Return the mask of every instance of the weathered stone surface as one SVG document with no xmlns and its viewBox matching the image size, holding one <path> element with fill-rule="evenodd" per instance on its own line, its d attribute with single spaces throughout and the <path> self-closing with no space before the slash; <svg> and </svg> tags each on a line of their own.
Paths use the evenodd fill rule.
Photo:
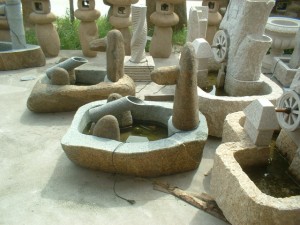
<svg viewBox="0 0 300 225">
<path fill-rule="evenodd" d="M 265 84 L 259 95 L 241 97 L 219 96 L 215 96 L 205 92 L 201 88 L 198 92 L 199 102 L 199 109 L 206 117 L 209 129 L 209 134 L 213 136 L 222 137 L 223 125 L 226 115 L 235 112 L 244 110 L 250 103 L 257 99 L 262 98 L 266 98 L 272 102 L 272 104 L 276 104 L 276 102 L 281 96 L 283 92 L 281 88 L 275 83 L 265 76 L 262 76 L 262 79 Z"/>
<path fill-rule="evenodd" d="M 112 93 L 118 93 L 123 96 L 130 95 L 135 95 L 135 85 L 132 79 L 126 75 L 114 83 L 101 82 L 96 84 L 86 86 L 68 85 L 63 86 L 51 85 L 49 80 L 45 75 L 37 81 L 29 97 L 27 102 L 27 106 L 31 111 L 38 112 L 56 112 L 71 111 L 75 110 L 79 107 L 87 103 L 101 99 L 106 99 Z"/>
<path fill-rule="evenodd" d="M 170 55 L 172 51 L 172 39 L 171 39 L 173 32 L 172 28 L 170 27 L 164 28 L 166 27 L 161 27 L 155 26 L 153 36 L 150 45 L 149 54 L 154 58 L 168 58 Z"/>
<path fill-rule="evenodd" d="M 116 30 L 113 30 L 108 32 L 107 37 L 107 48 L 106 52 L 107 64 L 107 75 L 110 81 L 115 82 L 117 81 L 124 76 L 124 56 L 125 58 L 124 42 L 123 37 L 120 31 Z"/>
<path fill-rule="evenodd" d="M 92 108 L 107 103 L 103 100 L 90 103 L 81 107 L 75 114 L 71 127 L 61 140 L 62 147 L 70 160 L 79 165 L 87 168 L 101 170 L 106 172 L 123 174 L 146 177 L 152 177 L 178 173 L 192 170 L 198 167 L 202 157 L 202 153 L 207 137 L 208 131 L 204 115 L 200 114 L 201 120 L 199 127 L 195 130 L 177 133 L 167 138 L 155 141 L 135 143 L 123 143 L 113 140 L 105 140 L 81 133 L 89 121 L 88 111 Z M 163 102 L 146 102 L 146 104 L 137 106 L 131 111 L 133 116 L 136 120 L 149 121 L 155 121 L 167 125 L 168 120 L 172 114 L 172 104 Z"/>
<path fill-rule="evenodd" d="M 120 131 L 118 122 L 117 118 L 112 115 L 107 115 L 98 120 L 98 121 L 94 127 L 93 131 L 93 135 L 99 137 L 120 141 Z"/>
<path fill-rule="evenodd" d="M 299 94 L 300 94 L 300 66 L 299 69 L 299 73 L 298 71 L 294 78 L 291 84 L 290 88 Z"/>
<path fill-rule="evenodd" d="M 208 7 L 206 6 L 195 6 L 190 8 L 188 25 L 187 36 L 187 41 L 192 42 L 196 39 L 199 38 L 205 38 L 206 36 L 207 27 L 208 19 Z"/>
<path fill-rule="evenodd" d="M 288 160 L 290 164 L 295 156 L 297 150 L 300 145 L 300 142 L 299 137 L 300 133 L 299 131 L 295 132 L 290 132 L 282 128 L 276 140 L 276 144 L 277 148 L 281 153 L 284 157 L 285 156 Z"/>
<path fill-rule="evenodd" d="M 126 112 L 121 113 L 115 116 L 117 119 L 120 127 L 127 127 L 132 125 L 133 123 L 133 119 L 130 111 L 126 111 Z M 113 93 L 108 96 L 107 102 L 110 102 L 121 98 L 123 97 L 119 94 L 117 93 Z"/>
<path fill-rule="evenodd" d="M 52 74 L 51 75 L 51 84 L 54 85 L 69 85 L 70 83 L 69 74 L 65 69 L 58 67 L 54 69 Z"/>
<path fill-rule="evenodd" d="M 39 67 L 44 66 L 46 62 L 45 57 L 42 50 L 40 46 L 30 45 L 27 44 L 27 48 L 25 49 L 13 50 L 5 51 L 1 51 L 0 54 L 1 61 L 0 62 L 0 70 L 4 71 L 5 70 L 16 70 L 26 68 Z M 7 45 L 9 50 L 10 48 L 11 50 L 11 43 L 5 42 L 0 42 L 0 47 L 4 46 L 2 45 Z"/>
<path fill-rule="evenodd" d="M 292 55 L 290 60 L 289 67 L 292 68 L 296 69 L 296 68 L 300 67 L 300 26 L 299 29 L 295 38 L 295 42 L 296 42 Z"/>
<path fill-rule="evenodd" d="M 300 148 L 298 148 L 297 152 L 294 157 L 292 162 L 289 168 L 289 171 L 295 176 L 298 181 L 300 181 Z"/>
<path fill-rule="evenodd" d="M 231 224 L 236 225 L 246 224 L 249 225 L 279 225 L 283 224 L 296 225 L 300 223 L 300 196 L 295 196 L 284 198 L 276 198 L 262 193 L 244 172 L 242 168 L 249 166 L 263 165 L 268 163 L 269 155 L 269 148 L 255 148 L 252 144 L 252 146 L 243 145 L 242 143 L 230 142 L 220 145 L 217 149 L 214 161 L 214 166 L 212 170 L 211 185 L 210 187 L 211 193 L 227 219 Z"/>
</svg>

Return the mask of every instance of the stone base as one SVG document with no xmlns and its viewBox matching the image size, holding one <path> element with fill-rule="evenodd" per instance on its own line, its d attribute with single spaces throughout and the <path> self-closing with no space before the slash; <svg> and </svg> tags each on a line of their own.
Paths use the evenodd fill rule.
<svg viewBox="0 0 300 225">
<path fill-rule="evenodd" d="M 62 146 L 69 159 L 78 165 L 92 169 L 100 170 L 106 172 L 146 177 L 152 177 L 173 174 L 193 170 L 198 167 L 202 157 L 202 152 L 208 136 L 208 132 L 205 117 L 201 114 L 201 122 L 197 129 L 191 131 L 181 132 L 160 140 L 147 142 L 125 143 L 109 139 L 83 134 L 82 132 L 90 121 L 89 110 L 94 107 L 103 105 L 107 102 L 104 100 L 90 103 L 79 108 L 75 115 L 70 128 L 64 136 L 61 141 Z M 157 102 L 145 102 L 145 105 L 136 105 L 131 111 L 133 118 L 137 120 L 158 122 L 167 126 L 169 118 L 172 114 L 172 109 L 173 105 L 171 103 Z"/>
<path fill-rule="evenodd" d="M 26 68 L 39 67 L 43 66 L 46 64 L 46 60 L 42 50 L 41 50 L 40 46 L 32 45 L 26 45 L 26 49 L 24 49 L 12 50 L 12 44 L 9 42 L 0 42 L 0 71 L 13 70 L 23 69 Z"/>
<path fill-rule="evenodd" d="M 254 146 L 246 146 L 241 143 L 229 142 L 228 143 L 222 144 L 217 148 L 211 176 L 211 193 L 227 220 L 233 225 L 239 225 L 243 224 L 252 225 L 279 225 L 284 224 L 295 225 L 300 224 L 300 196 L 295 196 L 283 198 L 277 198 L 267 195 L 260 191 L 257 187 L 244 172 L 242 168 L 250 166 L 255 166 L 264 165 L 268 163 L 269 156 L 270 152 L 270 148 L 257 148 Z"/>
<path fill-rule="evenodd" d="M 273 64 L 272 70 L 273 76 L 275 76 L 278 81 L 285 87 L 289 88 L 294 78 L 296 73 L 300 71 L 300 69 L 293 69 L 289 68 L 288 64 L 290 59 L 289 57 L 275 57 L 274 60 L 275 61 Z"/>
<path fill-rule="evenodd" d="M 81 106 L 87 103 L 101 99 L 107 99 L 111 93 L 118 93 L 124 96 L 130 95 L 135 96 L 135 85 L 132 79 L 126 75 L 117 82 L 100 82 L 103 81 L 107 71 L 102 71 L 102 75 L 98 70 L 98 75 L 102 76 L 90 80 L 94 81 L 98 81 L 98 83 L 92 83 L 91 81 L 84 84 L 76 85 L 54 85 L 50 84 L 50 81 L 46 75 L 39 79 L 35 85 L 27 101 L 27 106 L 31 111 L 38 112 L 58 112 L 73 111 L 77 109 Z M 82 81 L 87 79 L 79 78 L 78 80 Z"/>
<path fill-rule="evenodd" d="M 226 116 L 231 113 L 244 110 L 250 103 L 257 99 L 261 98 L 265 98 L 271 101 L 275 105 L 277 100 L 280 98 L 283 93 L 282 89 L 274 82 L 262 74 L 261 78 L 264 84 L 262 90 L 253 96 L 231 97 L 233 96 L 215 96 L 205 92 L 201 88 L 198 92 L 199 102 L 199 109 L 204 115 L 206 117 L 209 129 L 209 135 L 218 137 L 222 137 L 223 128 L 223 124 Z"/>
<path fill-rule="evenodd" d="M 276 145 L 278 149 L 281 153 L 282 155 L 286 156 L 290 164 L 292 162 L 293 158 L 294 158 L 298 148 L 300 147 L 300 138 L 299 140 L 300 134 L 300 129 L 297 130 L 293 132 L 290 132 L 282 128 L 276 141 Z"/>
<path fill-rule="evenodd" d="M 124 69 L 125 73 L 129 76 L 135 81 L 151 81 L 150 73 L 154 70 L 155 66 L 154 60 L 153 60 L 152 56 L 146 56 L 146 60 L 144 62 L 138 63 L 134 63 L 130 61 L 131 56 L 125 56 L 124 63 Z"/>
</svg>

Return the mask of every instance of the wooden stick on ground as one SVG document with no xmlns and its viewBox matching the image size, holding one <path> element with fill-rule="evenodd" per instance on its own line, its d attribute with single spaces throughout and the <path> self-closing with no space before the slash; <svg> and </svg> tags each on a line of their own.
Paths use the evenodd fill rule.
<svg viewBox="0 0 300 225">
<path fill-rule="evenodd" d="M 158 181 L 154 181 L 153 184 L 153 189 L 155 190 L 164 192 L 169 193 L 178 198 L 192 205 L 197 208 L 202 210 L 217 218 L 222 220 L 228 223 L 227 219 L 224 217 L 223 213 L 216 203 L 212 197 L 204 193 L 198 196 L 192 194 L 184 191 L 177 187 L 173 186 L 170 185 L 170 184 Z"/>
</svg>

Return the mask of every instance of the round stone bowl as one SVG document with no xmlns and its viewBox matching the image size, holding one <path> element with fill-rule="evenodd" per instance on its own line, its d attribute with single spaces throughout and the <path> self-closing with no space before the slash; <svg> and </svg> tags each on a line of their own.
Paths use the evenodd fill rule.
<svg viewBox="0 0 300 225">
<path fill-rule="evenodd" d="M 20 69 L 38 67 L 44 66 L 46 62 L 45 57 L 40 47 L 41 46 L 27 44 L 25 49 L 12 49 L 12 43 L 10 42 L 0 42 L 0 59 L 1 57 L 0 66 L 0 71 L 16 70 Z"/>
<path fill-rule="evenodd" d="M 89 114 L 89 109 L 105 104 L 107 100 L 103 100 L 87 104 L 79 108 L 75 115 L 70 128 L 61 140 L 61 145 L 67 156 L 71 161 L 80 166 L 105 172 L 116 173 L 145 177 L 153 177 L 184 172 L 196 169 L 201 161 L 203 149 L 207 139 L 208 131 L 205 117 L 199 112 L 200 125 L 195 130 L 189 131 L 181 131 L 166 138 L 154 141 L 150 141 L 133 143 L 125 143 L 109 139 L 83 134 L 83 130 L 91 121 Z M 163 124 L 167 127 L 168 121 L 172 114 L 172 103 L 152 102 L 145 101 L 145 105 L 136 105 L 131 111 L 133 119 L 141 121 L 151 121 Z"/>
<path fill-rule="evenodd" d="M 295 38 L 296 34 L 299 29 L 300 25 L 300 20 L 284 17 L 269 17 L 265 28 L 265 34 L 272 38 L 272 44 L 271 48 L 273 49 L 273 52 L 277 50 L 279 55 L 281 54 L 284 49 L 289 49 L 294 48 L 295 44 Z"/>
<path fill-rule="evenodd" d="M 280 98 L 284 91 L 274 82 L 265 76 L 261 75 L 262 86 L 261 90 L 257 95 L 236 97 L 230 96 L 216 96 L 208 93 L 199 88 L 198 92 L 199 104 L 199 109 L 204 115 L 206 117 L 209 131 L 209 135 L 218 137 L 222 137 L 223 129 L 223 124 L 226 116 L 231 113 L 239 111 L 243 111 L 245 107 L 246 107 L 253 101 L 260 98 L 265 98 L 269 100 L 274 104 Z"/>
</svg>

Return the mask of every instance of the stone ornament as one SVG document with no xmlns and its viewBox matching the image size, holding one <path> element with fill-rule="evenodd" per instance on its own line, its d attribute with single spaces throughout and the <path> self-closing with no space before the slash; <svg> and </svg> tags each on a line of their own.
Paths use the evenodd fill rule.
<svg viewBox="0 0 300 225">
<path fill-rule="evenodd" d="M 131 56 L 130 61 L 135 63 L 139 63 L 145 61 L 146 56 L 145 53 L 145 48 L 147 41 L 147 24 L 146 19 L 147 7 L 144 5 L 132 5 L 132 28 L 133 32 L 131 42 Z"/>
<path fill-rule="evenodd" d="M 173 33 L 172 26 L 176 25 L 179 21 L 179 17 L 174 11 L 174 4 L 184 3 L 184 0 L 166 0 L 164 1 L 156 0 L 156 11 L 150 17 L 151 22 L 155 25 L 152 40 L 150 45 L 150 49 L 149 51 L 151 56 L 155 58 L 168 58 L 172 51 L 172 35 Z"/>
<path fill-rule="evenodd" d="M 197 83 L 197 79 L 196 72 L 197 66 L 195 58 L 195 51 L 192 43 L 188 42 L 184 46 L 182 50 L 180 59 L 179 66 L 168 67 L 164 68 L 164 67 L 152 71 L 151 76 L 152 81 L 158 84 L 164 85 L 169 84 L 176 84 L 173 110 L 172 123 L 174 127 L 178 130 L 192 130 L 199 126 L 199 110 L 198 106 Z"/>
<path fill-rule="evenodd" d="M 81 47 L 82 49 L 83 55 L 87 57 L 95 57 L 97 56 L 97 52 L 90 49 L 89 46 L 90 41 L 95 40 L 98 36 L 98 29 L 97 25 L 95 21 L 100 17 L 100 13 L 99 11 L 95 9 L 95 0 L 78 0 L 77 3 L 78 8 L 75 12 L 75 17 L 81 21 L 78 29 Z"/>
<path fill-rule="evenodd" d="M 120 131 L 118 121 L 116 117 L 112 115 L 107 115 L 98 120 L 93 129 L 92 135 L 103 138 L 111 139 L 113 140 L 120 141 Z"/>
<path fill-rule="evenodd" d="M 261 80 L 261 67 L 263 58 L 267 51 L 271 45 L 272 39 L 264 35 L 265 26 L 270 12 L 275 3 L 273 0 L 252 1 L 248 0 L 244 1 L 232 0 L 229 5 L 219 28 L 224 31 L 229 41 L 227 67 L 226 78 L 224 88 L 227 93 L 232 96 L 244 96 L 255 95 L 260 92 L 264 84 Z"/>
<path fill-rule="evenodd" d="M 34 0 L 33 2 L 32 0 L 32 7 L 33 11 L 30 15 L 30 21 L 35 24 L 36 37 L 37 37 L 38 42 L 42 49 L 46 57 L 54 57 L 58 56 L 60 49 L 60 40 L 56 29 L 52 23 L 56 20 L 56 16 L 51 12 L 51 5 L 49 0 L 37 0 L 39 1 Z"/>
<path fill-rule="evenodd" d="M 10 40 L 11 42 L 9 26 L 8 22 L 7 17 L 5 14 L 5 0 L 0 0 L 0 40 L 9 42 Z"/>
<path fill-rule="evenodd" d="M 211 45 L 215 34 L 218 30 L 222 19 L 222 15 L 219 13 L 220 5 L 220 0 L 210 1 L 212 0 L 203 0 L 202 5 L 208 7 L 208 22 L 206 35 L 206 39 L 210 45 Z"/>
<path fill-rule="evenodd" d="M 131 10 L 131 4 L 134 4 L 138 2 L 138 0 L 107 0 L 107 3 L 112 5 L 112 16 L 110 16 L 109 21 L 114 28 L 119 30 L 122 34 L 124 39 L 125 47 L 125 51 L 126 55 L 131 55 L 131 51 L 130 47 L 131 41 L 131 33 L 129 29 L 129 27 L 131 24 L 131 16 L 130 18 Z"/>
<path fill-rule="evenodd" d="M 187 41 L 192 42 L 196 39 L 199 38 L 205 38 L 206 36 L 208 20 L 208 7 L 206 6 L 193 6 L 195 7 L 191 7 L 189 13 L 188 27 L 187 34 Z"/>
</svg>

